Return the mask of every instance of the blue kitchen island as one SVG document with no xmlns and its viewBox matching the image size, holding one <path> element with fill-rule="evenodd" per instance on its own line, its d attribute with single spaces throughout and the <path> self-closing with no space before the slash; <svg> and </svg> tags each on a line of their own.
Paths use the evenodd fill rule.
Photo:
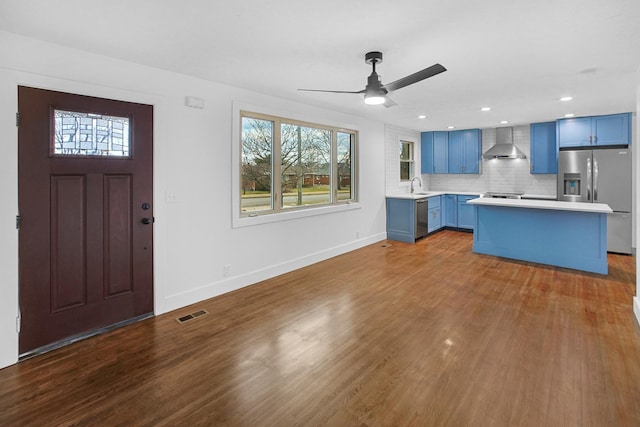
<svg viewBox="0 0 640 427">
<path fill-rule="evenodd" d="M 607 215 L 613 212 L 607 204 L 568 202 L 549 200 L 533 200 L 482 198 L 477 198 L 466 202 L 474 205 L 475 219 L 473 252 L 569 268 L 602 274 L 608 274 L 607 253 Z"/>
</svg>

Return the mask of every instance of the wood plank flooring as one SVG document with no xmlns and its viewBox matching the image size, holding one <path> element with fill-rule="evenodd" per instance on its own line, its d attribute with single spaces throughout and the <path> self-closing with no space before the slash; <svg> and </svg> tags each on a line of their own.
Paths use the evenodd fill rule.
<svg viewBox="0 0 640 427">
<path fill-rule="evenodd" d="M 444 230 L 413 245 L 396 242 L 382 242 L 174 312 L 88 339 L 0 370 L 0 426 L 100 425 L 105 426 L 509 426 L 640 426 L 640 330 L 631 310 L 635 286 L 635 257 L 609 254 L 609 276 L 604 276 L 472 254 L 472 234 Z M 174 318 L 205 308 L 210 313 L 180 325 Z"/>
</svg>

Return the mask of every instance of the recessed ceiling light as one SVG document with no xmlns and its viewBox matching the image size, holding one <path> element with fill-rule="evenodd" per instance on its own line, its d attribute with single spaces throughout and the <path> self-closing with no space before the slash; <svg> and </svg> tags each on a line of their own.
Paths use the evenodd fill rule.
<svg viewBox="0 0 640 427">
<path fill-rule="evenodd" d="M 510 123 L 506 120 L 502 120 L 501 122 L 500 120 L 500 124 L 505 124 Z"/>
<path fill-rule="evenodd" d="M 456 127 L 452 126 L 448 126 L 448 129 L 453 129 Z"/>
<path fill-rule="evenodd" d="M 489 107 L 483 107 L 482 106 L 481 111 L 489 111 L 492 109 Z"/>
<path fill-rule="evenodd" d="M 564 102 L 569 101 L 573 99 L 571 96 L 564 96 L 566 97 L 561 97 L 560 100 Z"/>
<path fill-rule="evenodd" d="M 419 114 L 418 119 L 425 119 L 426 117 L 426 115 L 420 115 Z"/>
<path fill-rule="evenodd" d="M 565 114 L 565 117 L 570 118 L 570 117 L 574 117 L 576 115 L 572 113 L 567 113 L 569 114 Z"/>
</svg>

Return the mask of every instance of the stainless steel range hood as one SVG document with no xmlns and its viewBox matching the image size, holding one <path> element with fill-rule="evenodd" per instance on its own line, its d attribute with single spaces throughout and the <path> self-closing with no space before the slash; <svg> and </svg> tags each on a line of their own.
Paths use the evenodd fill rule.
<svg viewBox="0 0 640 427">
<path fill-rule="evenodd" d="M 513 144 L 513 127 L 503 127 L 501 128 L 496 128 L 496 144 L 483 154 L 483 159 L 525 159 L 526 155 Z"/>
</svg>

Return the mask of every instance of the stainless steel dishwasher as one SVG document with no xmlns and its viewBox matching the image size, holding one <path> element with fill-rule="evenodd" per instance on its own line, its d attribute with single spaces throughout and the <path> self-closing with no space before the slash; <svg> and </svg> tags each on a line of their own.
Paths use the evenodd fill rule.
<svg viewBox="0 0 640 427">
<path fill-rule="evenodd" d="M 428 198 L 415 200 L 415 236 L 414 234 L 415 239 L 428 235 Z"/>
</svg>

